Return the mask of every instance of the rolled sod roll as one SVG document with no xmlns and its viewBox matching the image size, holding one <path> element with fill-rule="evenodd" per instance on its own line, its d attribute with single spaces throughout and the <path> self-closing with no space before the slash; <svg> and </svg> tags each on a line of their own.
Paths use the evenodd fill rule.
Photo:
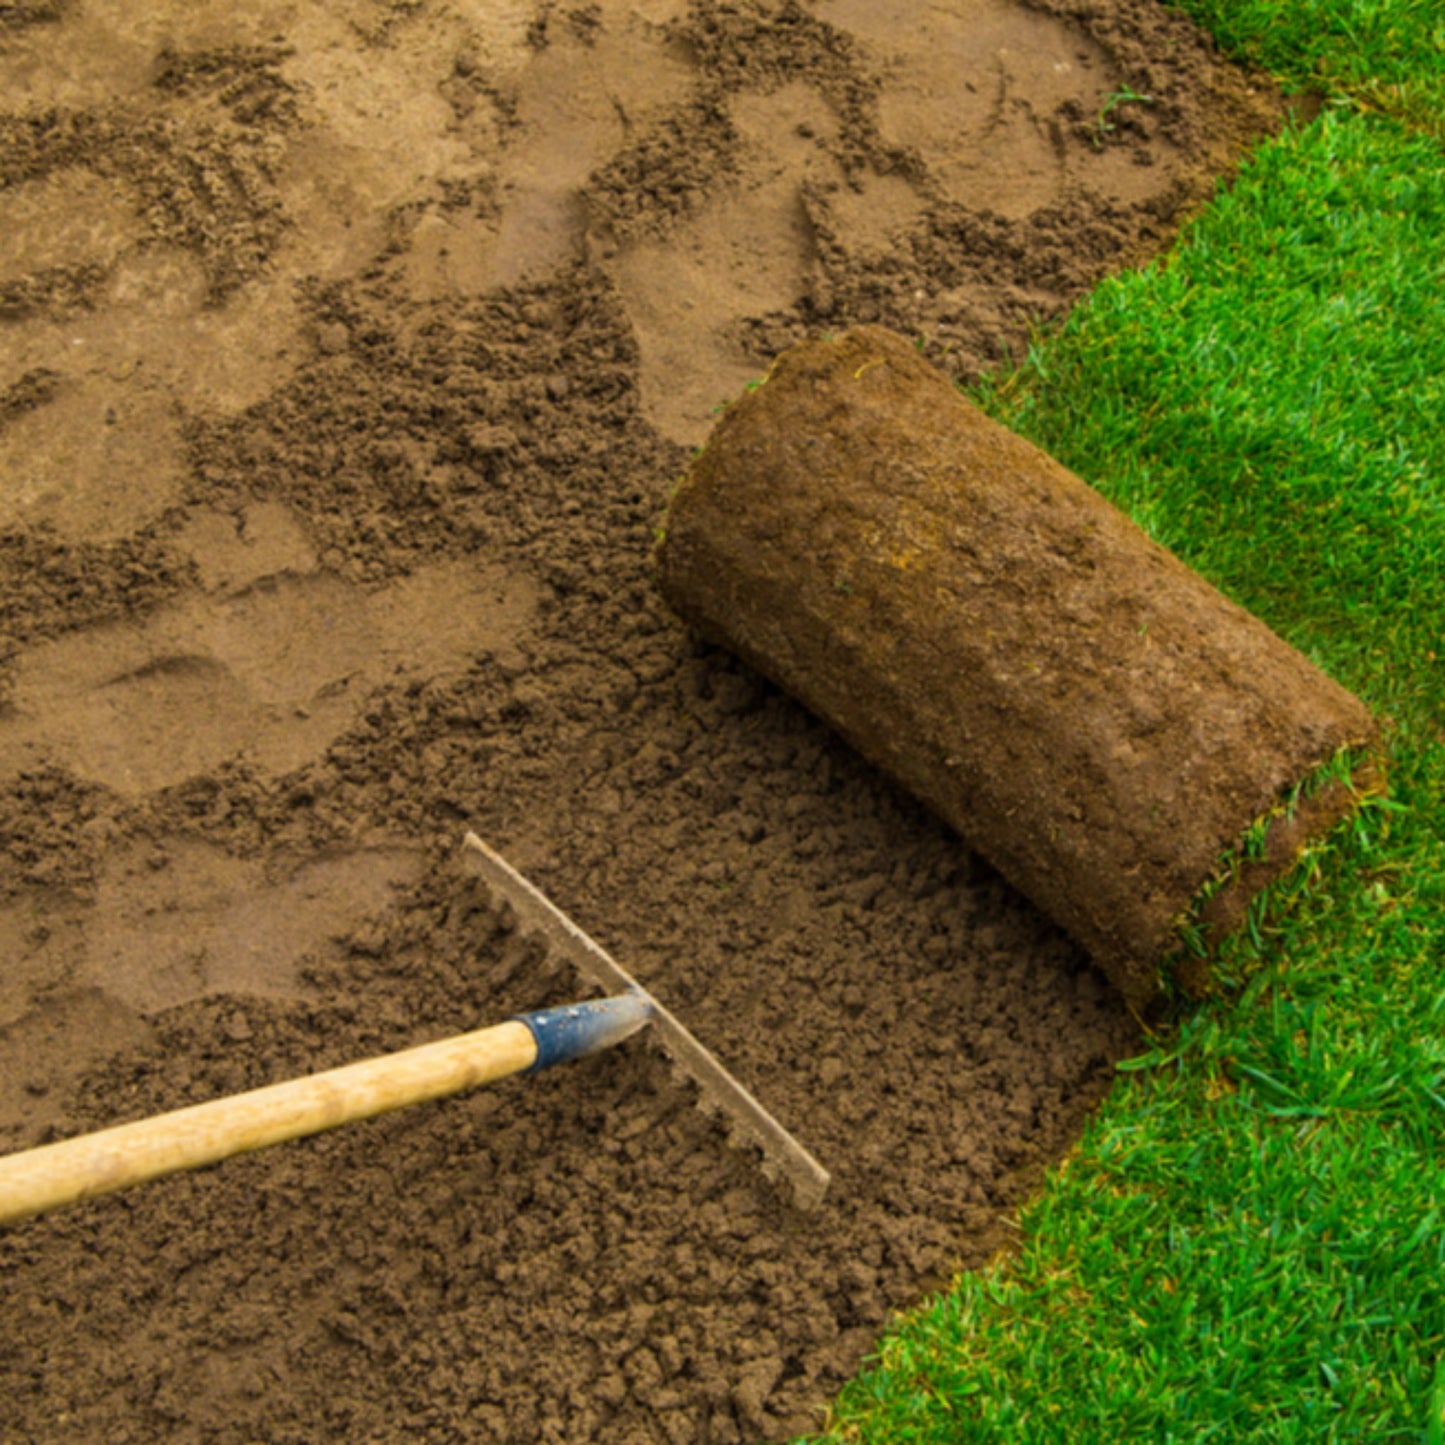
<svg viewBox="0 0 1445 1445">
<path fill-rule="evenodd" d="M 1255 895 L 1378 785 L 1373 717 L 1362 703 L 1166 550 L 1077 476 L 972 405 L 901 336 L 868 325 L 784 352 L 761 385 L 727 409 L 673 496 L 657 548 L 657 576 L 665 598 L 684 619 L 793 695 L 928 806 L 1086 949 L 1134 1006 L 1157 999 L 1164 971 L 1195 993 L 1209 985 L 1209 959 Z"/>
</svg>

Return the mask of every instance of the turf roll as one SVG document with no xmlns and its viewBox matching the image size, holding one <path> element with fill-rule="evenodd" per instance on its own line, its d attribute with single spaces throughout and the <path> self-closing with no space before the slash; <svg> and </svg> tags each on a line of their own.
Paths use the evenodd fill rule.
<svg viewBox="0 0 1445 1445">
<path fill-rule="evenodd" d="M 783 352 L 762 384 L 727 409 L 672 497 L 656 553 L 662 594 L 684 619 L 792 694 L 952 825 L 964 840 L 1082 944 L 1133 1005 L 1158 999 L 1166 972 L 1195 992 L 1208 985 L 1208 961 L 1257 895 L 1377 786 L 1374 721 L 1364 705 L 1258 620 L 1197 575 L 1073 473 L 975 407 L 901 335 L 869 325 Z"/>
</svg>

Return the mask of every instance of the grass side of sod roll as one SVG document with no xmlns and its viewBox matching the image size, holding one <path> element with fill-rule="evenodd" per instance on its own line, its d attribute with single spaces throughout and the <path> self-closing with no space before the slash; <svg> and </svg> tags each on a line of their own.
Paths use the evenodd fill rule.
<svg viewBox="0 0 1445 1445">
<path fill-rule="evenodd" d="M 1182 1014 L 1130 1061 L 1078 1147 L 1020 1216 L 1019 1250 L 894 1323 L 873 1361 L 837 1400 L 825 1439 L 838 1442 L 1445 1441 L 1445 143 L 1405 105 L 1380 106 L 1375 80 L 1440 97 L 1445 11 L 1434 4 L 1271 4 L 1202 0 L 1189 9 L 1282 73 L 1355 95 L 1264 146 L 1165 260 L 1106 283 L 1014 371 L 991 379 L 977 399 L 1100 488 L 1167 545 L 1368 701 L 1385 721 L 1391 791 L 1306 864 L 1270 925 L 1233 941 L 1243 989 Z M 1352 28 L 1435 47 L 1416 74 L 1392 48 L 1351 47 Z"/>
</svg>

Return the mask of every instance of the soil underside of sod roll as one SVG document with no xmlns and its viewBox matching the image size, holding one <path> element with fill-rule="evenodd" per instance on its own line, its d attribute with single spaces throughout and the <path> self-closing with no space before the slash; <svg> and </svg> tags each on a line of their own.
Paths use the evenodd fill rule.
<svg viewBox="0 0 1445 1445">
<path fill-rule="evenodd" d="M 0 1238 L 0 1431 L 30 1441 L 429 1439 L 729 1442 L 805 1428 L 876 1340 L 886 1315 L 1007 1241 L 1003 1218 L 1067 1145 L 1136 1038 L 1127 1010 L 1078 949 L 929 814 L 786 696 L 683 630 L 652 587 L 648 552 L 670 488 L 722 403 L 796 338 L 874 320 L 925 338 L 925 354 L 963 379 L 1026 341 L 1030 320 L 1058 316 L 1104 273 L 1154 252 L 1279 106 L 1153 0 L 930 6 L 925 24 L 881 3 L 448 7 L 438 3 L 220 6 L 207 2 L 123 8 L 40 3 L 0 9 L 0 1136 L 8 1149 L 469 1028 L 572 990 L 505 939 L 448 857 L 470 821 L 647 982 L 836 1172 L 833 1198 L 817 1220 L 793 1218 L 640 1040 L 581 1065 L 81 1207 Z"/>
<path fill-rule="evenodd" d="M 658 551 L 660 588 L 684 617 L 816 711 L 878 766 L 930 806 L 1089 952 L 1131 1002 L 1144 1006 L 1161 991 L 1160 971 L 1223 857 L 1261 819 L 1345 748 L 1364 752 L 1375 732 L 1368 709 L 1268 628 L 1192 572 L 1070 471 L 981 412 L 901 334 L 871 325 L 790 348 L 758 387 L 729 408 L 671 502 Z M 1344 786 L 1309 798 L 1308 824 L 1325 832 L 1353 808 L 1352 790 Z M 1248 906 L 1250 885 L 1278 870 L 1263 866 L 1235 876 L 1228 917 Z M 1271 863 L 1285 863 L 1302 840 L 1275 826 Z M 1224 922 L 1225 895 L 1217 893 L 1209 917 Z"/>
</svg>

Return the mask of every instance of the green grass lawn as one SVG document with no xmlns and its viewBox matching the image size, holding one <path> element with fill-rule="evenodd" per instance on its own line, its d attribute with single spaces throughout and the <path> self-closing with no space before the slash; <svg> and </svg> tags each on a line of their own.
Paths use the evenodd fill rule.
<svg viewBox="0 0 1445 1445">
<path fill-rule="evenodd" d="M 1347 101 L 1354 109 L 1384 112 L 1438 139 L 1445 139 L 1445 6 L 1438 0 L 1184 0 L 1174 7 L 1188 13 L 1215 36 L 1226 51 L 1271 70 L 1289 89 L 1314 91 Z"/>
<path fill-rule="evenodd" d="M 1236 941 L 1234 963 L 1251 978 L 1241 992 L 1182 1014 L 1130 1062 L 1075 1152 L 1022 1213 L 1018 1253 L 896 1322 L 870 1366 L 837 1400 L 827 1440 L 876 1442 L 1445 1441 L 1445 130 L 1445 4 L 1438 0 L 1196 0 L 1186 7 L 1233 49 L 1333 98 L 1316 121 L 1265 145 L 1166 260 L 1106 283 L 1017 369 L 980 389 L 984 405 L 1097 485 L 1169 546 L 1372 704 L 1387 726 L 1392 795 L 1308 863 L 1307 884 L 1273 926 Z"/>
</svg>

